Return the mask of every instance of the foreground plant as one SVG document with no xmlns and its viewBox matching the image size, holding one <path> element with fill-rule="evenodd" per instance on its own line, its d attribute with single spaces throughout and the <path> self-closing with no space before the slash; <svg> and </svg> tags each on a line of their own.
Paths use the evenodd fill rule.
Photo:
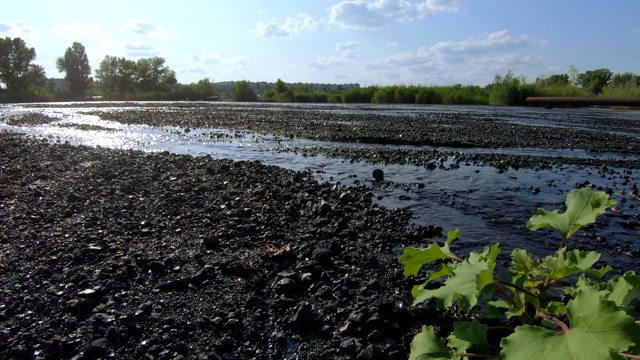
<svg viewBox="0 0 640 360">
<path fill-rule="evenodd" d="M 630 305 L 633 299 L 640 296 L 640 276 L 631 271 L 605 281 L 601 279 L 612 267 L 594 268 L 601 255 L 594 251 L 567 250 L 567 242 L 580 227 L 595 222 L 596 218 L 617 203 L 605 193 L 586 188 L 570 191 L 566 200 L 567 210 L 563 213 L 541 209 L 527 222 L 527 227 L 533 231 L 547 227 L 558 229 L 563 237 L 560 246 L 555 253 L 541 260 L 533 258 L 526 250 L 516 249 L 511 253 L 511 264 L 508 270 L 508 280 L 501 279 L 494 274 L 496 259 L 500 251 L 498 243 L 481 251 L 472 251 L 465 260 L 452 252 L 450 244 L 459 238 L 459 229 L 450 232 L 444 244 L 431 243 L 426 249 L 407 248 L 398 260 L 404 267 L 404 276 L 417 276 L 423 266 L 435 262 L 441 265 L 439 269 L 426 271 L 426 282 L 413 288 L 414 306 L 433 299 L 438 308 L 447 309 L 456 304 L 462 311 L 469 311 L 482 300 L 483 308 L 480 312 L 485 318 L 503 319 L 504 326 L 491 328 L 477 320 L 454 322 L 452 332 L 444 342 L 438 338 L 434 326 L 424 326 L 411 343 L 410 359 L 458 359 L 465 358 L 528 359 L 640 359 L 640 336 L 640 326 L 634 319 L 634 308 Z M 494 330 L 506 331 L 499 343 L 490 341 L 488 334 Z M 578 277 L 573 287 L 560 288 L 559 282 L 570 276 Z M 569 300 L 565 302 L 557 300 L 562 292 Z M 515 328 L 510 327 L 507 319 L 518 324 Z"/>
</svg>

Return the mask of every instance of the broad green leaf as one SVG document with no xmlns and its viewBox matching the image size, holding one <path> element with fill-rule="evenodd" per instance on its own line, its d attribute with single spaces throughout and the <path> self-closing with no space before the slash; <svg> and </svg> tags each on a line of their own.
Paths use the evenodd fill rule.
<svg viewBox="0 0 640 360">
<path fill-rule="evenodd" d="M 520 284 L 531 289 L 538 287 L 543 281 L 539 275 L 539 271 L 541 264 L 538 259 L 533 259 L 529 253 L 525 250 L 520 249 L 516 249 L 512 252 L 511 259 L 512 266 L 509 269 L 509 276 L 515 284 Z"/>
<path fill-rule="evenodd" d="M 482 252 L 475 251 L 470 254 L 469 258 L 463 262 L 458 264 L 453 270 L 453 274 L 446 280 L 442 286 L 436 289 L 428 289 L 422 288 L 417 295 L 414 291 L 415 298 L 413 304 L 415 305 L 426 301 L 435 297 L 437 306 L 441 308 L 448 308 L 453 304 L 453 300 L 458 300 L 461 309 L 467 311 L 477 303 L 478 296 L 484 287 L 493 283 L 493 272 L 496 263 L 495 260 L 499 252 L 499 244 L 494 244 L 491 248 L 487 248 Z"/>
<path fill-rule="evenodd" d="M 552 212 L 544 209 L 538 209 L 538 214 L 531 217 L 527 224 L 528 228 L 533 231 L 547 227 L 553 227 L 561 232 L 563 239 L 567 239 L 577 231 L 581 226 L 596 222 L 596 217 L 604 213 L 608 207 L 615 205 L 616 201 L 609 198 L 609 195 L 603 192 L 595 192 L 588 188 L 573 189 L 568 195 L 566 201 L 567 210 L 561 214 L 556 209 Z"/>
<path fill-rule="evenodd" d="M 455 328 L 448 338 L 448 346 L 456 350 L 457 353 L 467 353 L 471 352 L 477 354 L 490 354 L 490 346 L 487 340 L 487 325 L 481 323 L 475 319 L 469 322 L 454 322 L 453 327 Z"/>
<path fill-rule="evenodd" d="M 604 275 L 611 270 L 610 265 L 600 269 L 594 269 L 590 267 L 600 259 L 600 254 L 592 251 L 586 251 L 574 250 L 567 252 L 565 248 L 560 248 L 555 254 L 545 258 L 542 265 L 543 269 L 541 273 L 543 276 L 547 276 L 555 280 L 559 280 L 574 274 L 584 272 L 590 273 L 599 279 Z"/>
<path fill-rule="evenodd" d="M 455 259 L 458 257 L 451 252 L 449 246 L 452 241 L 458 238 L 460 229 L 458 228 L 455 230 L 449 232 L 446 243 L 442 246 L 432 242 L 427 248 L 420 249 L 410 247 L 405 249 L 403 255 L 402 254 L 397 261 L 405 267 L 404 274 L 406 276 L 417 276 L 418 273 L 422 266 L 438 260 L 447 259 Z"/>
<path fill-rule="evenodd" d="M 423 326 L 421 332 L 414 337 L 410 345 L 410 355 L 409 360 L 445 359 L 446 360 L 456 360 L 460 359 L 454 352 L 441 342 L 435 334 L 434 328 L 430 326 Z"/>
<path fill-rule="evenodd" d="M 456 265 L 457 264 L 442 264 L 441 268 L 437 271 L 431 271 L 427 273 L 427 282 L 429 282 L 444 276 L 449 276 L 453 274 L 453 269 L 455 269 Z"/>
<path fill-rule="evenodd" d="M 512 260 L 512 265 L 509 270 L 515 274 L 526 275 L 532 273 L 540 267 L 540 261 L 532 258 L 530 254 L 526 250 L 520 249 L 514 249 L 511 256 Z"/>
<path fill-rule="evenodd" d="M 567 311 L 570 329 L 566 332 L 553 331 L 542 327 L 526 325 L 517 327 L 514 333 L 501 341 L 502 350 L 501 354 L 505 360 L 572 360 L 595 359 L 618 359 L 616 352 L 625 351 L 631 347 L 640 335 L 640 326 L 636 324 L 633 318 L 618 308 L 614 302 L 602 300 L 599 291 L 593 288 L 579 289 L 575 299 L 570 300 L 567 306 Z"/>
<path fill-rule="evenodd" d="M 518 317 L 524 315 L 526 310 L 526 299 L 525 294 L 521 292 L 512 297 L 514 304 L 502 299 L 491 301 L 489 302 L 490 306 L 498 308 L 505 309 L 505 316 L 509 318 L 514 317 Z"/>
<path fill-rule="evenodd" d="M 491 319 L 501 318 L 502 314 L 501 307 L 496 306 L 490 302 L 489 303 L 482 307 L 478 312 L 486 318 Z"/>
<path fill-rule="evenodd" d="M 630 304 L 632 300 L 640 296 L 640 275 L 636 275 L 632 270 L 624 273 L 626 274 L 616 276 L 609 280 L 607 284 L 610 291 L 609 295 L 607 297 L 608 300 L 613 301 L 619 306 L 625 306 Z"/>
<path fill-rule="evenodd" d="M 460 232 L 460 228 L 456 228 L 455 230 L 448 231 L 446 245 L 448 249 L 448 245 L 454 240 L 459 239 Z"/>
</svg>

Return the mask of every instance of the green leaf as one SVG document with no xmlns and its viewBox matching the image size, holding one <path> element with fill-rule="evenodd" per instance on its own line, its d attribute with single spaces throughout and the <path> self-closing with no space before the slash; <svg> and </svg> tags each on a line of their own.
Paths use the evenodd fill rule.
<svg viewBox="0 0 640 360">
<path fill-rule="evenodd" d="M 450 251 L 449 245 L 454 240 L 458 238 L 460 229 L 458 228 L 455 230 L 449 232 L 446 243 L 442 247 L 436 243 L 432 243 L 426 248 L 422 249 L 409 247 L 405 249 L 403 255 L 402 254 L 397 261 L 405 267 L 404 274 L 406 276 L 417 276 L 418 273 L 422 266 L 438 260 L 447 259 L 457 259 L 458 257 Z"/>
<path fill-rule="evenodd" d="M 429 282 L 444 276 L 449 276 L 453 274 L 453 269 L 455 269 L 456 265 L 456 264 L 450 265 L 452 264 L 443 264 L 439 270 L 437 271 L 431 271 L 427 273 L 427 282 Z"/>
<path fill-rule="evenodd" d="M 415 287 L 413 293 L 415 297 L 413 304 L 414 305 L 424 302 L 435 297 L 437 306 L 441 308 L 448 308 L 453 304 L 453 300 L 458 300 L 461 309 L 467 311 L 477 303 L 478 296 L 484 287 L 493 283 L 493 271 L 496 264 L 495 260 L 499 252 L 499 244 L 495 244 L 490 248 L 485 248 L 483 252 L 474 251 L 470 254 L 469 258 L 463 262 L 458 264 L 453 270 L 453 274 L 446 280 L 442 286 L 436 289 L 425 289 L 424 287 L 416 294 Z"/>
<path fill-rule="evenodd" d="M 608 300 L 613 301 L 619 306 L 625 306 L 630 304 L 632 300 L 640 296 L 640 276 L 635 274 L 632 270 L 624 273 L 626 274 L 616 276 L 609 280 L 607 284 L 610 291 L 610 293 L 607 297 Z"/>
<path fill-rule="evenodd" d="M 552 212 L 544 209 L 538 209 L 538 214 L 531 217 L 527 224 L 528 228 L 533 231 L 547 227 L 553 227 L 561 232 L 563 239 L 567 239 L 577 231 L 581 226 L 596 222 L 596 217 L 604 213 L 608 207 L 615 205 L 616 201 L 609 198 L 609 195 L 603 192 L 595 192 L 588 188 L 573 189 L 568 195 L 566 201 L 567 211 L 561 214 L 556 209 Z"/>
<path fill-rule="evenodd" d="M 490 354 L 490 346 L 487 340 L 487 325 L 481 323 L 475 319 L 470 322 L 454 322 L 453 327 L 455 328 L 448 338 L 448 346 L 456 350 L 457 353 L 465 353 L 472 352 L 478 354 Z"/>
<path fill-rule="evenodd" d="M 511 255 L 512 261 L 509 270 L 509 276 L 513 282 L 532 289 L 538 287 L 543 281 L 539 275 L 539 271 L 541 264 L 538 259 L 533 259 L 529 253 L 525 250 L 515 248 Z"/>
<path fill-rule="evenodd" d="M 524 315 L 526 310 L 526 295 L 520 291 L 519 293 L 512 297 L 514 303 L 508 302 L 502 299 L 492 301 L 488 302 L 491 307 L 505 309 L 505 317 L 509 318 L 517 316 L 518 317 Z"/>
<path fill-rule="evenodd" d="M 570 300 L 567 306 L 567 312 L 570 328 L 566 332 L 550 330 L 542 327 L 526 325 L 517 327 L 514 333 L 501 341 L 502 350 L 501 354 L 505 360 L 549 360 L 618 359 L 616 352 L 625 351 L 631 347 L 640 335 L 640 326 L 636 324 L 633 318 L 618 308 L 614 302 L 601 299 L 599 290 L 592 288 L 584 288 L 579 290 L 575 299 Z"/>
<path fill-rule="evenodd" d="M 544 269 L 541 273 L 543 276 L 547 276 L 555 280 L 559 280 L 574 274 L 584 272 L 590 273 L 599 279 L 604 275 L 611 270 L 610 265 L 600 269 L 594 269 L 590 267 L 600 259 L 600 254 L 592 251 L 587 251 L 573 250 L 566 253 L 566 248 L 561 248 L 553 255 L 545 258 L 542 265 Z"/>
<path fill-rule="evenodd" d="M 435 334 L 434 328 L 430 326 L 423 326 L 422 331 L 415 336 L 414 337 L 410 345 L 410 355 L 409 360 L 445 359 L 448 360 L 456 360 L 460 359 L 454 352 L 441 342 Z"/>
<path fill-rule="evenodd" d="M 566 313 L 567 309 L 566 304 L 556 301 L 552 301 L 547 305 L 546 310 L 549 314 L 556 316 L 562 315 Z"/>
</svg>

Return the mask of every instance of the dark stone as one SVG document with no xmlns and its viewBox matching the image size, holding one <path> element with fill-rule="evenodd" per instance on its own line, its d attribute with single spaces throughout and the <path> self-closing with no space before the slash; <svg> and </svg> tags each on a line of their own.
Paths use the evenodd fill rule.
<svg viewBox="0 0 640 360">
<path fill-rule="evenodd" d="M 99 338 L 99 339 L 92 341 L 87 347 L 84 352 L 84 356 L 88 359 L 98 359 L 103 357 L 110 353 L 109 344 L 108 339 L 104 338 Z"/>
<path fill-rule="evenodd" d="M 380 182 L 384 181 L 384 174 L 383 170 L 379 169 L 375 169 L 372 173 L 372 179 L 376 182 Z"/>
</svg>

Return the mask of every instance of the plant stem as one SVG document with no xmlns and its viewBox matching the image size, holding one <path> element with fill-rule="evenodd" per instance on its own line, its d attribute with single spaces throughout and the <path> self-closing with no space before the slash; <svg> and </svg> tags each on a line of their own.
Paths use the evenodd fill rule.
<svg viewBox="0 0 640 360">
<path fill-rule="evenodd" d="M 514 288 L 523 292 L 532 297 L 537 298 L 538 296 L 532 292 L 525 288 L 513 283 L 505 281 L 501 279 L 498 279 L 494 280 L 494 285 L 497 281 L 497 283 L 510 287 Z"/>
<path fill-rule="evenodd" d="M 511 305 L 515 307 L 516 305 L 515 301 L 514 300 L 511 295 L 508 294 L 503 288 L 499 286 L 499 281 L 497 280 L 492 283 L 492 284 L 496 289 Z"/>
<path fill-rule="evenodd" d="M 562 333 L 567 333 L 569 330 L 568 326 L 563 322 L 555 317 L 547 314 L 541 313 L 539 313 L 536 315 L 547 320 L 553 321 L 556 325 L 560 326 L 563 330 Z"/>
<path fill-rule="evenodd" d="M 496 330 L 508 330 L 512 331 L 515 330 L 511 327 L 507 326 L 489 326 L 491 327 L 487 327 L 487 331 Z"/>
<path fill-rule="evenodd" d="M 621 356 L 628 359 L 640 360 L 640 356 L 634 355 L 623 353 L 619 352 L 621 353 L 617 353 Z"/>
<path fill-rule="evenodd" d="M 482 354 L 466 353 L 457 353 L 456 355 L 461 357 L 474 358 L 499 358 L 499 356 L 489 355 Z"/>
</svg>

